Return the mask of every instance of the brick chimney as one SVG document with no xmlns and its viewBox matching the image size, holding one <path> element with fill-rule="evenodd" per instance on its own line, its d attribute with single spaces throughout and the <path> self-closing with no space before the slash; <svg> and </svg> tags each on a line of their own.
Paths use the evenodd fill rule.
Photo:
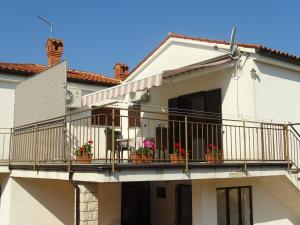
<svg viewBox="0 0 300 225">
<path fill-rule="evenodd" d="M 125 64 L 123 63 L 119 63 L 115 64 L 115 65 L 113 69 L 114 69 L 114 77 L 119 80 L 123 81 L 127 78 L 129 74 L 128 71 L 129 67 Z"/>
<path fill-rule="evenodd" d="M 49 38 L 46 43 L 46 51 L 48 58 L 48 66 L 52 66 L 57 64 L 61 62 L 61 57 L 63 53 L 63 41 L 60 39 L 55 39 Z"/>
</svg>

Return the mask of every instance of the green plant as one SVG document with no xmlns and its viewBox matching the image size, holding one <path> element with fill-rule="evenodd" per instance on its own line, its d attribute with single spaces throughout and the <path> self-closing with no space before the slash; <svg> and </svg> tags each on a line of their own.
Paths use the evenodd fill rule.
<svg viewBox="0 0 300 225">
<path fill-rule="evenodd" d="M 209 146 L 206 153 L 209 155 L 219 155 L 217 156 L 222 157 L 223 155 L 223 150 L 220 150 L 219 147 L 212 144 L 209 144 Z"/>
<path fill-rule="evenodd" d="M 81 146 L 75 149 L 74 155 L 75 154 L 77 156 L 81 156 L 85 154 L 91 154 L 93 141 L 91 140 L 89 140 L 89 141 L 85 143 Z"/>
<path fill-rule="evenodd" d="M 139 147 L 136 151 L 137 154 L 149 155 L 153 155 L 153 149 L 145 147 Z"/>
</svg>

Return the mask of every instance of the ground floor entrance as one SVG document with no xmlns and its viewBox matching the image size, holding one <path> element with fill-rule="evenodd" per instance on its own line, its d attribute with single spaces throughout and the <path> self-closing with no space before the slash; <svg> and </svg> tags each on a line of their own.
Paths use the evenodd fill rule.
<svg viewBox="0 0 300 225">
<path fill-rule="evenodd" d="M 192 225 L 192 185 L 188 182 L 130 182 L 122 184 L 121 209 L 121 225 L 139 225 L 141 224 L 146 225 Z"/>
</svg>

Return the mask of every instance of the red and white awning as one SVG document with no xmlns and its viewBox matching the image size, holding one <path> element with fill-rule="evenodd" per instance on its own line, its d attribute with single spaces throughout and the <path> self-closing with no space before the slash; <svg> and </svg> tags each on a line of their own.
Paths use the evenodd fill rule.
<svg viewBox="0 0 300 225">
<path fill-rule="evenodd" d="M 149 89 L 154 86 L 160 86 L 162 83 L 162 74 L 158 74 L 158 75 L 151 76 L 143 79 L 125 83 L 116 86 L 103 90 L 83 96 L 82 99 L 82 106 L 91 105 L 96 105 L 100 102 L 107 99 L 111 99 L 129 94 L 131 92 L 135 92 L 144 90 Z"/>
<path fill-rule="evenodd" d="M 164 71 L 160 74 L 129 82 L 124 83 L 110 88 L 93 93 L 86 95 L 82 97 L 82 106 L 91 105 L 98 105 L 105 100 L 112 99 L 129 94 L 131 92 L 135 92 L 144 90 L 149 89 L 153 87 L 162 85 L 163 80 L 172 79 L 176 76 L 187 73 L 200 70 L 204 70 L 212 68 L 219 69 L 226 64 L 234 63 L 234 59 L 227 54 L 220 56 L 211 59 L 190 65 L 171 70 Z"/>
</svg>

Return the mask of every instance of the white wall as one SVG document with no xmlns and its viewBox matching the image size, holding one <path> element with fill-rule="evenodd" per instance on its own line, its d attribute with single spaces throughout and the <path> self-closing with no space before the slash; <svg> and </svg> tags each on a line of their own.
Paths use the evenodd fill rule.
<svg viewBox="0 0 300 225">
<path fill-rule="evenodd" d="M 285 121 L 289 121 L 300 122 L 300 105 L 296 103 L 299 98 L 300 100 L 300 72 L 298 72 L 263 63 L 257 62 L 256 64 L 258 72 L 259 78 L 254 81 L 256 114 L 258 117 L 271 118 L 276 120 Z"/>
<path fill-rule="evenodd" d="M 217 209 L 216 188 L 223 187 L 246 186 L 252 186 L 253 217 L 254 225 L 261 225 L 265 224 L 272 225 L 293 225 L 300 224 L 300 208 L 291 206 L 291 201 L 299 201 L 300 195 L 298 190 L 289 188 L 289 185 L 284 183 L 287 182 L 281 177 L 270 177 L 266 179 L 271 179 L 278 185 L 283 183 L 286 184 L 280 187 L 284 187 L 284 189 L 276 188 L 276 186 L 268 186 L 262 181 L 266 178 L 261 178 L 261 180 L 257 178 L 233 179 L 193 181 L 192 183 L 193 197 L 193 225 L 213 225 L 217 224 Z M 278 194 L 284 197 L 282 198 L 278 198 Z"/>
<path fill-rule="evenodd" d="M 8 225 L 10 220 L 10 209 L 11 201 L 10 203 L 11 197 L 11 179 L 9 178 L 9 174 L 0 174 L 1 195 L 0 204 L 0 224 L 3 225 Z"/>
<path fill-rule="evenodd" d="M 10 178 L 11 182 L 10 212 L 10 225 L 41 225 L 39 224 L 48 225 L 73 224 L 74 218 L 74 188 L 68 181 L 48 180 L 30 179 L 14 178 Z"/>
<path fill-rule="evenodd" d="M 174 225 L 176 220 L 176 196 L 175 198 L 176 190 L 176 186 L 180 184 L 190 184 L 190 182 L 188 181 L 167 181 L 163 182 L 151 182 L 150 184 L 151 200 L 151 224 L 154 225 Z M 159 187 L 164 187 L 166 191 L 166 198 L 157 198 L 156 195 L 156 188 Z"/>
<path fill-rule="evenodd" d="M 120 183 L 100 183 L 98 192 L 99 194 L 99 224 L 108 225 L 120 225 L 121 223 L 121 196 L 122 184 Z"/>
<path fill-rule="evenodd" d="M 168 41 L 151 57 L 131 75 L 136 76 L 133 80 L 135 80 L 154 75 L 161 73 L 164 70 L 176 69 L 177 68 L 199 62 L 224 54 L 224 52 L 214 50 L 212 44 L 210 47 L 205 44 L 201 43 L 197 41 L 189 41 L 177 40 L 173 39 Z"/>
</svg>

